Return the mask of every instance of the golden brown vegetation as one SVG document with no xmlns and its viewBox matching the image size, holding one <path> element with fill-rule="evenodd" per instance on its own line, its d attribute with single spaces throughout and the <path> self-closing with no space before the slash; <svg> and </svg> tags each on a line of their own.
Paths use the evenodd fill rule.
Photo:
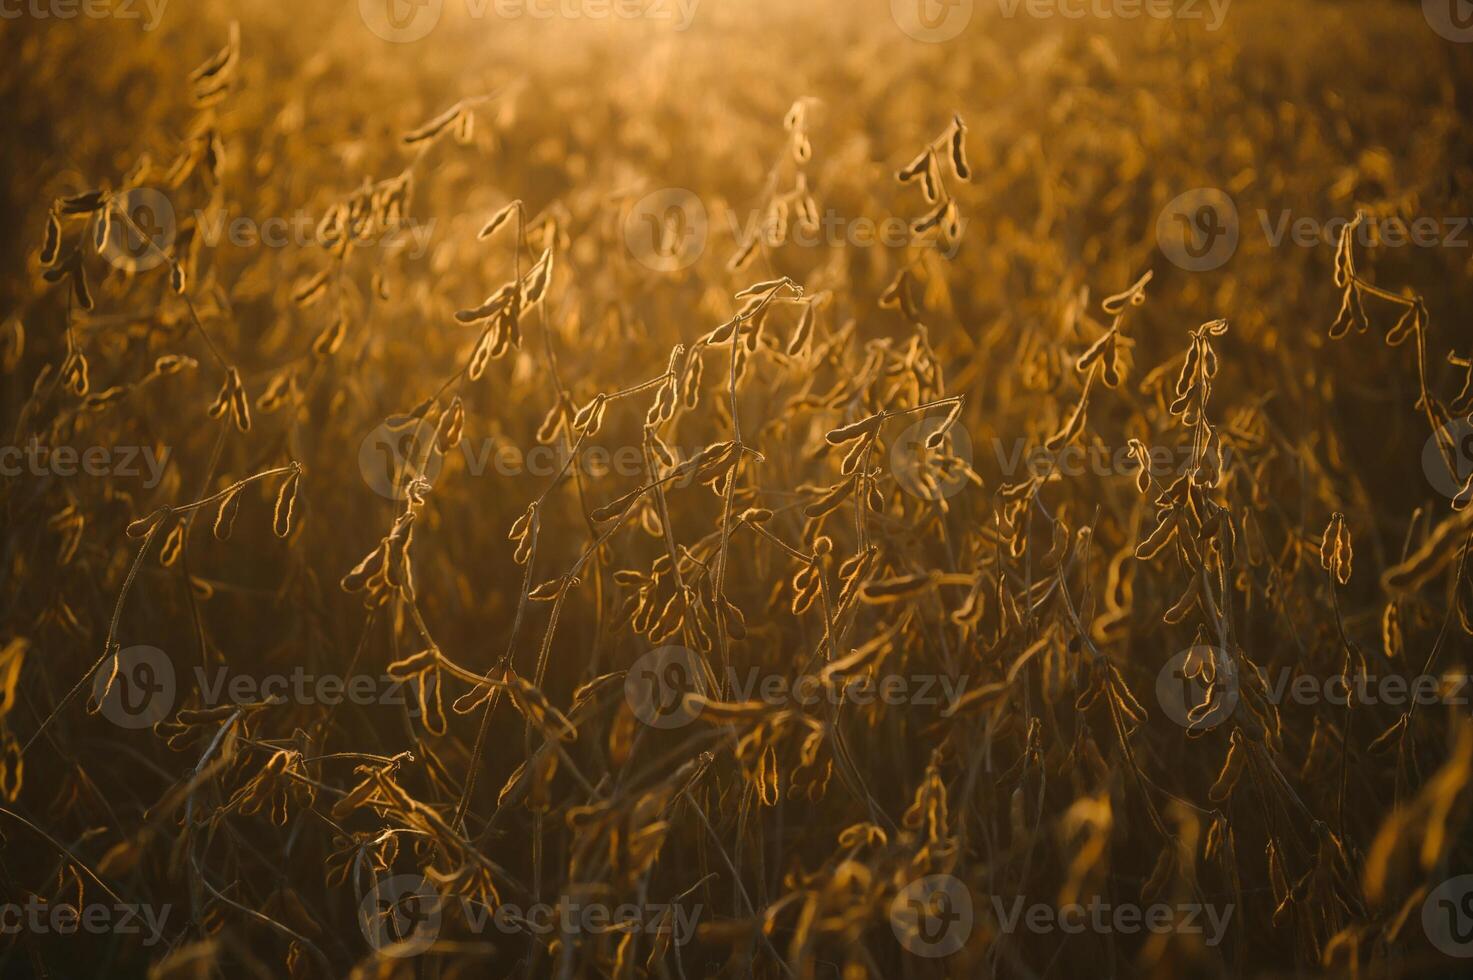
<svg viewBox="0 0 1473 980">
<path fill-rule="evenodd" d="M 950 43 L 912 41 L 880 3 L 701 3 L 691 24 L 465 19 L 457 11 L 413 44 L 376 38 L 354 4 L 169 5 L 154 31 L 107 19 L 5 21 L 3 420 L 9 449 L 104 448 L 114 468 L 96 475 L 48 462 L 4 476 L 0 661 L 0 905 L 142 904 L 165 912 L 158 936 L 19 930 L 0 939 L 5 975 L 304 976 L 1235 976 L 1280 971 L 1412 976 L 1453 964 L 1422 920 L 1438 886 L 1468 870 L 1473 734 L 1465 704 L 1285 698 L 1277 677 L 1441 678 L 1455 692 L 1473 637 L 1466 419 L 1473 407 L 1468 244 L 1393 248 L 1363 235 L 1376 222 L 1473 215 L 1469 52 L 1432 32 L 1413 3 L 1234 3 L 1220 31 L 1181 21 L 1004 18 L 989 6 Z M 1013 901 L 1228 909 L 1226 931 L 1027 930 L 1004 922 Z M 1237 202 L 1239 246 L 1221 267 L 1191 272 L 1162 252 L 1157 217 L 1178 194 L 1206 186 Z M 635 929 L 499 929 L 476 917 L 540 904 L 655 907 Z M 973 908 L 944 956 L 906 905 L 915 883 L 940 874 L 962 886 Z M 433 935 L 399 929 L 375 885 L 408 875 L 438 895 Z M 213 683 L 294 674 L 370 681 L 356 701 Z M 1268 234 L 1282 213 L 1358 219 L 1306 248 Z M 146 695 L 170 673 L 167 712 L 149 727 L 118 725 L 107 701 Z M 853 685 L 897 676 L 956 698 L 855 699 Z M 677 679 L 676 720 L 640 699 Z M 903 229 L 898 242 L 865 240 L 862 223 Z M 764 697 L 752 676 L 817 697 Z M 127 448 L 166 466 L 122 472 Z M 1170 705 L 1176 680 L 1202 697 Z"/>
</svg>

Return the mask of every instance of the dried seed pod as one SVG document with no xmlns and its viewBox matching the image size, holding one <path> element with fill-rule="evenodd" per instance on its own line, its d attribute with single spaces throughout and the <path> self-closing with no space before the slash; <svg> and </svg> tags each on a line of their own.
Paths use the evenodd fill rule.
<svg viewBox="0 0 1473 980">
<path fill-rule="evenodd" d="M 796 356 L 807 349 L 811 340 L 815 318 L 812 302 L 805 304 L 793 335 L 788 344 L 785 352 L 790 356 Z"/>
<path fill-rule="evenodd" d="M 60 254 L 61 234 L 61 225 L 56 213 L 48 213 L 45 236 L 39 258 L 42 266 L 48 268 L 55 264 Z"/>
<path fill-rule="evenodd" d="M 78 306 L 83 310 L 90 311 L 95 307 L 88 285 L 84 268 L 79 259 L 72 266 L 70 278 L 74 299 Z"/>
<path fill-rule="evenodd" d="M 952 408 L 940 426 L 931 432 L 924 441 L 925 448 L 929 450 L 936 450 L 941 446 L 946 436 L 959 416 L 962 408 L 962 404 L 959 400 Z"/>
<path fill-rule="evenodd" d="M 1235 728 L 1231 735 L 1229 751 L 1221 771 L 1209 791 L 1209 798 L 1215 802 L 1225 802 L 1230 796 L 1245 766 L 1248 753 L 1241 730 Z"/>
<path fill-rule="evenodd" d="M 521 295 L 521 303 L 525 308 L 530 309 L 543 299 L 550 284 L 554 269 L 554 252 L 549 246 L 542 254 L 538 261 L 524 278 Z"/>
<path fill-rule="evenodd" d="M 520 292 L 514 284 L 508 283 L 500 287 L 477 307 L 456 311 L 455 318 L 458 322 L 470 324 L 486 320 L 498 316 L 509 307 L 520 296 Z"/>
<path fill-rule="evenodd" d="M 896 179 L 901 183 L 907 183 L 923 176 L 930 169 L 933 152 L 928 148 L 899 170 L 896 174 Z"/>
<path fill-rule="evenodd" d="M 687 410 L 694 409 L 698 403 L 700 386 L 704 367 L 704 363 L 697 350 L 692 350 L 692 354 L 687 360 L 685 376 L 683 380 L 682 401 Z"/>
<path fill-rule="evenodd" d="M 402 139 L 405 144 L 412 144 L 431 139 L 443 132 L 458 121 L 463 111 L 462 106 L 458 103 L 419 127 L 404 135 Z"/>
<path fill-rule="evenodd" d="M 670 470 L 676 466 L 676 458 L 669 448 L 652 428 L 646 428 L 646 435 L 652 453 L 663 467 Z"/>
<path fill-rule="evenodd" d="M 80 397 L 86 395 L 90 388 L 88 362 L 84 354 L 79 351 L 74 351 L 64 364 L 61 373 L 61 380 L 65 388 L 74 395 Z"/>
<path fill-rule="evenodd" d="M 163 520 L 167 513 L 165 509 L 159 509 L 143 517 L 130 522 L 126 529 L 127 536 L 133 538 L 143 537 L 149 533 Z"/>
<path fill-rule="evenodd" d="M 1084 429 L 1086 418 L 1086 411 L 1089 395 L 1089 390 L 1087 384 L 1085 389 L 1070 416 L 1055 434 L 1051 436 L 1045 443 L 1046 450 L 1052 453 L 1057 451 L 1074 440 Z"/>
<path fill-rule="evenodd" d="M 804 516 L 811 520 L 816 520 L 825 516 L 835 510 L 853 493 L 857 481 L 853 479 L 847 479 L 827 489 L 819 499 L 805 507 Z"/>
<path fill-rule="evenodd" d="M 159 561 L 162 567 L 170 567 L 175 563 L 182 552 L 184 540 L 184 524 L 180 522 L 173 526 L 166 537 L 159 554 Z"/>
<path fill-rule="evenodd" d="M 971 170 L 966 157 L 965 147 L 966 127 L 960 115 L 954 115 L 950 144 L 951 150 L 951 159 L 953 171 L 957 178 L 963 181 L 970 181 L 971 175 Z"/>
<path fill-rule="evenodd" d="M 1383 649 L 1387 657 L 1393 660 L 1399 659 L 1403 650 L 1403 642 L 1399 604 L 1394 600 L 1387 603 L 1384 609 L 1382 619 L 1382 631 Z"/>
<path fill-rule="evenodd" d="M 700 342 L 700 346 L 717 346 L 731 341 L 743 319 L 742 315 L 738 314 L 706 335 Z"/>
<path fill-rule="evenodd" d="M 480 337 L 468 363 L 467 372 L 467 378 L 472 381 L 480 380 L 492 356 L 495 339 L 492 329 L 487 328 Z"/>
<path fill-rule="evenodd" d="M 232 417 L 237 430 L 243 433 L 249 432 L 251 428 L 251 419 L 248 399 L 237 369 L 232 367 L 228 373 L 227 386 L 229 390 L 229 404 Z"/>
<path fill-rule="evenodd" d="M 382 542 L 346 574 L 340 582 L 340 587 L 347 592 L 355 592 L 361 590 L 371 578 L 378 575 L 384 570 L 387 557 L 387 542 Z"/>
<path fill-rule="evenodd" d="M 922 235 L 940 225 L 945 218 L 952 202 L 948 201 L 938 201 L 934 207 L 912 223 L 911 228 L 916 235 Z"/>
<path fill-rule="evenodd" d="M 298 285 L 294 290 L 292 295 L 293 301 L 302 306 L 307 306 L 324 293 L 329 280 L 331 270 L 329 266 Z"/>
<path fill-rule="evenodd" d="M 314 340 L 312 346 L 313 354 L 320 359 L 324 359 L 336 353 L 341 346 L 346 335 L 346 322 L 344 318 L 338 317 L 327 327 L 322 330 Z"/>
<path fill-rule="evenodd" d="M 476 237 L 480 240 L 484 240 L 490 237 L 503 224 L 522 207 L 522 203 L 520 199 L 511 202 L 499 210 L 480 231 Z"/>
<path fill-rule="evenodd" d="M 100 209 L 105 199 L 105 195 L 103 191 L 96 189 L 63 198 L 58 202 L 59 213 L 67 215 L 88 214 Z"/>
<path fill-rule="evenodd" d="M 854 442 L 841 461 L 841 474 L 847 476 L 855 474 L 875 445 L 874 437 L 870 436 Z"/>
<path fill-rule="evenodd" d="M 936 579 L 932 573 L 926 572 L 868 583 L 859 592 L 860 600 L 866 604 L 875 605 L 891 603 L 918 596 L 935 587 Z"/>
<path fill-rule="evenodd" d="M 465 415 L 462 399 L 456 395 L 448 408 L 442 415 L 437 426 L 435 438 L 437 446 L 442 453 L 449 453 L 462 439 Z"/>
<path fill-rule="evenodd" d="M 727 269 L 731 272 L 739 272 L 747 267 L 756 253 L 757 247 L 761 241 L 761 234 L 753 234 L 738 249 L 727 262 Z"/>
<path fill-rule="evenodd" d="M 635 501 L 648 490 L 644 487 L 640 487 L 591 512 L 589 517 L 596 523 L 603 523 L 618 517 L 631 507 Z"/>
<path fill-rule="evenodd" d="M 761 297 L 774 292 L 790 281 L 785 277 L 763 281 L 754 284 L 736 293 L 734 298 L 743 299 L 751 297 Z"/>
<path fill-rule="evenodd" d="M 879 413 L 829 431 L 825 436 L 826 442 L 831 445 L 839 445 L 877 432 L 885 420 L 885 413 Z"/>
<path fill-rule="evenodd" d="M 720 624 L 731 640 L 740 641 L 746 638 L 747 630 L 744 616 L 739 608 L 723 595 L 720 599 Z"/>
<path fill-rule="evenodd" d="M 242 484 L 231 488 L 220 501 L 213 527 L 213 532 L 216 538 L 222 541 L 229 540 L 243 494 L 244 485 Z"/>
<path fill-rule="evenodd" d="M 295 388 L 295 374 L 290 370 L 285 370 L 273 376 L 257 402 L 258 409 L 269 414 L 284 404 Z"/>
<path fill-rule="evenodd" d="M 560 597 L 572 584 L 576 583 L 578 579 L 567 576 L 559 576 L 536 587 L 528 593 L 527 598 L 532 601 L 549 601 Z"/>
<path fill-rule="evenodd" d="M 1336 512 L 1332 517 L 1323 534 L 1320 549 L 1321 564 L 1324 569 L 1331 572 L 1340 585 L 1347 585 L 1351 575 L 1353 553 L 1350 535 L 1343 514 Z"/>
<path fill-rule="evenodd" d="M 577 412 L 572 422 L 573 430 L 581 432 L 585 431 L 590 435 L 595 434 L 599 427 L 607 401 L 607 394 L 599 393 L 586 405 Z"/>
<path fill-rule="evenodd" d="M 93 412 L 100 412 L 112 403 L 120 400 L 127 390 L 121 386 L 113 386 L 103 391 L 87 395 L 83 402 L 84 409 Z"/>
<path fill-rule="evenodd" d="M 883 494 L 879 489 L 877 484 L 872 480 L 869 482 L 867 494 L 867 504 L 873 512 L 880 513 L 884 511 L 885 507 L 885 499 Z"/>
<path fill-rule="evenodd" d="M 175 374 L 187 367 L 192 367 L 196 364 L 193 359 L 182 355 L 166 354 L 158 357 L 154 364 L 153 370 L 156 375 L 163 377 Z"/>
<path fill-rule="evenodd" d="M 293 470 L 280 487 L 274 509 L 273 529 L 277 537 L 285 538 L 289 535 L 300 481 L 300 470 Z"/>
</svg>

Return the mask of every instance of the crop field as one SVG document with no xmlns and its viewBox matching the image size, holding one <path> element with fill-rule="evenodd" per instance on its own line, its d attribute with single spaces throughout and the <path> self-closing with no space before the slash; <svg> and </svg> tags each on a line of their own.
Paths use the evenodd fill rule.
<svg viewBox="0 0 1473 980">
<path fill-rule="evenodd" d="M 1466 0 L 320 0 L 293 4 L 168 0 L 0 0 L 0 977 L 702 978 L 1457 977 L 1473 972 L 1473 14 Z"/>
</svg>

